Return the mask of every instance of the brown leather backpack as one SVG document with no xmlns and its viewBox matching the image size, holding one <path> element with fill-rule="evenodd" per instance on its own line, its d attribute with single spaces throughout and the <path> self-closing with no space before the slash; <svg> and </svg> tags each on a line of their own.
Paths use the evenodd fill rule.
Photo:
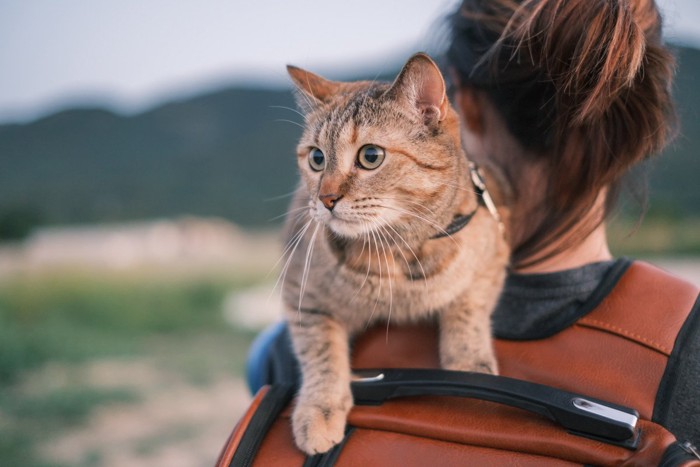
<svg viewBox="0 0 700 467">
<path fill-rule="evenodd" d="M 662 384 L 676 339 L 698 299 L 698 288 L 643 262 L 633 262 L 609 292 L 594 300 L 594 309 L 565 330 L 545 339 L 526 341 L 497 340 L 495 344 L 500 366 L 500 376 L 438 371 L 437 330 L 424 326 L 393 328 L 387 341 L 385 326 L 368 331 L 353 343 L 352 367 L 365 377 L 352 384 L 356 404 L 350 414 L 344 443 L 323 455 L 307 457 L 294 447 L 290 425 L 292 387 L 280 385 L 263 387 L 223 448 L 218 465 L 308 466 L 315 465 L 409 466 L 417 465 L 700 465 L 700 456 L 691 444 L 678 442 L 668 430 L 651 421 L 655 405 L 668 389 Z"/>
</svg>

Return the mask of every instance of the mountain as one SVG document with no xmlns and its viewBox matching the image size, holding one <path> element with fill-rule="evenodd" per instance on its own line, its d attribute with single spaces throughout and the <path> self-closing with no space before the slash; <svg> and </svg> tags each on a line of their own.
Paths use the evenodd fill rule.
<svg viewBox="0 0 700 467">
<path fill-rule="evenodd" d="M 187 215 L 220 216 L 247 226 L 265 226 L 285 211 L 289 198 L 282 196 L 293 191 L 296 179 L 295 148 L 300 132 L 301 117 L 295 112 L 295 105 L 290 90 L 233 87 L 162 105 L 140 114 L 128 116 L 97 108 L 69 109 L 27 124 L 0 125 L 0 238 L 18 236 L 35 224 L 89 223 Z M 678 48 L 679 68 L 676 91 L 682 123 L 681 135 L 657 162 L 651 181 L 652 207 L 682 215 L 700 216 L 700 157 L 700 85 L 700 50 Z"/>
<path fill-rule="evenodd" d="M 231 88 L 179 102 L 172 102 L 136 116 L 121 116 L 103 109 L 74 109 L 58 113 L 26 125 L 7 125 L 0 127 L 0 212 L 32 211 L 46 223 L 98 222 L 191 214 L 209 216 L 221 216 L 247 224 L 263 224 L 270 218 L 283 212 L 287 201 L 269 199 L 293 190 L 295 165 L 295 142 L 299 134 L 299 126 L 282 120 L 300 121 L 295 113 L 277 106 L 295 108 L 290 91 Z"/>
</svg>

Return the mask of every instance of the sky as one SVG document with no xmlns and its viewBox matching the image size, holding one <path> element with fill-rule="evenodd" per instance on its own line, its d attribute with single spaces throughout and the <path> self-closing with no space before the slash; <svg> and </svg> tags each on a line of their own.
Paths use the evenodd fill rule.
<svg viewBox="0 0 700 467">
<path fill-rule="evenodd" d="M 167 99 L 194 93 L 202 89 L 221 87 L 234 81 L 281 85 L 287 83 L 285 64 L 290 63 L 328 74 L 359 68 L 381 72 L 395 63 L 386 63 L 387 58 L 428 48 L 440 18 L 455 8 L 457 0 L 299 0 L 287 1 L 201 0 L 193 1 L 153 0 L 1 0 L 0 5 L 0 123 L 28 121 L 54 110 L 73 105 L 96 103 L 124 112 L 136 112 Z M 700 46 L 700 0 L 660 0 L 668 24 L 667 35 L 678 41 Z"/>
</svg>

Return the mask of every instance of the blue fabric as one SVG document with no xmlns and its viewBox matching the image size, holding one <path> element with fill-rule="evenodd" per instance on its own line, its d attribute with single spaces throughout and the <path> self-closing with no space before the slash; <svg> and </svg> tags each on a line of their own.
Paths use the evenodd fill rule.
<svg viewBox="0 0 700 467">
<path fill-rule="evenodd" d="M 270 326 L 258 335 L 253 342 L 249 351 L 246 363 L 246 377 L 248 386 L 251 394 L 255 394 L 268 381 L 269 363 L 270 351 L 273 343 L 284 330 L 286 325 L 283 321 Z"/>
</svg>

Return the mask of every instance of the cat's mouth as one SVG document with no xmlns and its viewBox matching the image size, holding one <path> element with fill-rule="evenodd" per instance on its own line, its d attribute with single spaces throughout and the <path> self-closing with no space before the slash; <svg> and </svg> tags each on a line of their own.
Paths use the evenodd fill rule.
<svg viewBox="0 0 700 467">
<path fill-rule="evenodd" d="M 368 234 L 386 224 L 387 216 L 382 216 L 373 210 L 362 209 L 358 209 L 352 205 L 337 204 L 333 210 L 326 209 L 320 202 L 314 205 L 312 209 L 313 216 L 317 222 L 325 225 L 334 233 L 340 236 L 348 238 L 356 238 Z"/>
<path fill-rule="evenodd" d="M 327 221 L 325 221 L 326 225 L 334 232 L 339 235 L 347 237 L 355 237 L 365 232 L 367 228 L 362 223 L 355 219 L 344 219 L 341 214 L 335 213 L 329 213 L 330 215 Z"/>
<path fill-rule="evenodd" d="M 359 219 L 355 216 L 349 215 L 341 210 L 337 210 L 329 211 L 325 209 L 321 210 L 317 210 L 315 214 L 316 220 L 327 226 L 331 231 L 340 236 L 348 238 L 354 238 L 366 233 L 369 229 L 368 222 Z"/>
</svg>

